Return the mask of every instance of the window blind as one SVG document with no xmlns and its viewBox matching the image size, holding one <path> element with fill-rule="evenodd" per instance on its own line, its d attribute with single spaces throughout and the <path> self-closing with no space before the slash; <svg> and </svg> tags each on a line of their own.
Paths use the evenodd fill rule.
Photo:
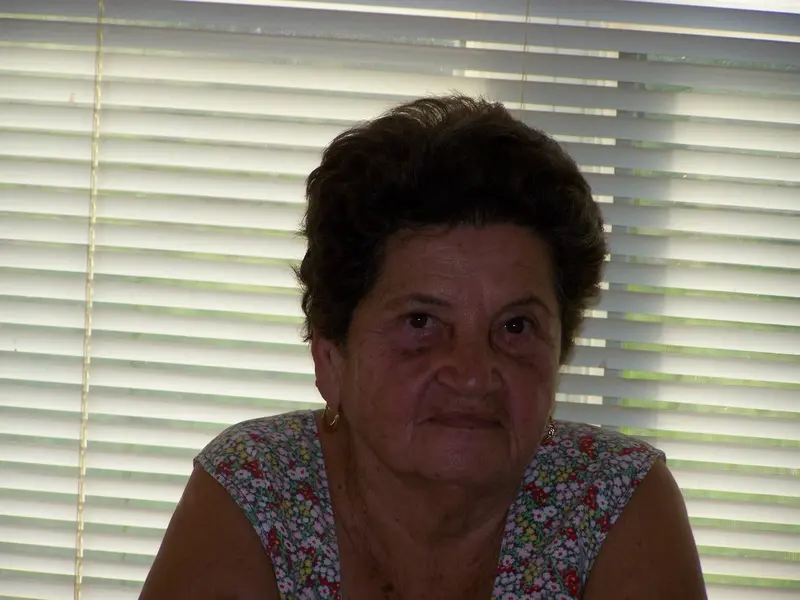
<svg viewBox="0 0 800 600">
<path fill-rule="evenodd" d="M 793 598 L 800 593 L 800 62 L 800 7 L 771 11 L 616 0 L 436 0 L 321 2 L 211 2 L 168 0 L 0 0 L 0 598 L 135 599 L 198 450 L 225 426 L 241 420 L 319 405 L 309 354 L 297 335 L 301 314 L 291 269 L 305 249 L 294 233 L 303 210 L 303 181 L 334 134 L 403 100 L 456 90 L 504 102 L 520 118 L 555 135 L 582 166 L 605 212 L 611 248 L 603 299 L 589 317 L 572 364 L 564 369 L 556 417 L 619 428 L 663 448 L 686 499 L 712 600 Z"/>
</svg>

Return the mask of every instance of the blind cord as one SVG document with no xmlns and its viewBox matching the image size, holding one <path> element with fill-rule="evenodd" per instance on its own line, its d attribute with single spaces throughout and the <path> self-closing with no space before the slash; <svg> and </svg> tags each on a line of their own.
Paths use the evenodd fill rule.
<svg viewBox="0 0 800 600">
<path fill-rule="evenodd" d="M 88 441 L 87 431 L 88 419 L 88 396 L 90 388 L 90 374 L 95 251 L 98 181 L 102 73 L 103 61 L 103 38 L 104 0 L 98 0 L 97 19 L 97 29 L 91 149 L 91 172 L 90 172 L 88 233 L 86 267 L 84 326 L 80 418 L 80 432 L 78 465 L 79 471 L 77 504 L 74 600 L 80 600 L 82 593 L 84 558 L 84 530 L 86 457 Z"/>
</svg>

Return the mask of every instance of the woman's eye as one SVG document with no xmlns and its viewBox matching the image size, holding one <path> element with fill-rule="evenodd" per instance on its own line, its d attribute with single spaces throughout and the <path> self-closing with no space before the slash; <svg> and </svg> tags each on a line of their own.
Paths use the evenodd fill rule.
<svg viewBox="0 0 800 600">
<path fill-rule="evenodd" d="M 533 329 L 533 324 L 531 320 L 523 317 L 516 317 L 509 320 L 503 325 L 506 332 L 515 335 L 519 335 L 527 333 Z"/>
<path fill-rule="evenodd" d="M 414 313 L 409 315 L 406 320 L 409 326 L 415 329 L 424 329 L 432 324 L 432 319 L 429 315 L 422 313 Z"/>
</svg>

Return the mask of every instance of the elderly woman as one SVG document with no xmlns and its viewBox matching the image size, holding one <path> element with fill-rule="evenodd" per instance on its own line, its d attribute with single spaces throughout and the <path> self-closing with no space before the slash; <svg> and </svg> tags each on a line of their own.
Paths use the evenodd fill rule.
<svg viewBox="0 0 800 600">
<path fill-rule="evenodd" d="M 552 420 L 560 366 L 568 360 L 585 310 L 597 294 L 606 248 L 600 212 L 579 169 L 554 140 L 514 119 L 501 105 L 459 96 L 423 99 L 398 107 L 335 138 L 307 182 L 306 253 L 298 272 L 317 386 L 326 404 L 324 411 L 303 411 L 240 423 L 223 432 L 201 453 L 142 593 L 141 599 L 433 599 L 546 598 L 695 600 L 705 596 L 698 556 L 680 493 L 659 451 L 635 439 L 583 424 Z"/>
</svg>

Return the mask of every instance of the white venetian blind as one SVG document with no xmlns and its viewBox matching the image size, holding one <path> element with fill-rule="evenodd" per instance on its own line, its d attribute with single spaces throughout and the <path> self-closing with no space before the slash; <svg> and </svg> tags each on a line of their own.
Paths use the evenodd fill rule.
<svg viewBox="0 0 800 600">
<path fill-rule="evenodd" d="M 606 211 L 612 252 L 607 271 L 608 291 L 589 320 L 571 366 L 565 369 L 557 417 L 621 428 L 664 449 L 686 497 L 712 600 L 786 599 L 800 596 L 800 13 L 798 3 L 782 2 L 784 13 L 761 10 L 610 0 L 433 0 L 217 3 L 169 0 L 0 0 L 0 598 L 82 599 L 135 599 L 198 450 L 225 426 L 243 419 L 319 405 L 308 354 L 297 334 L 301 314 L 291 268 L 305 248 L 293 234 L 303 210 L 303 179 L 319 160 L 320 150 L 337 132 L 402 100 L 455 90 L 503 101 L 522 119 L 557 136 L 583 167 Z"/>
</svg>

